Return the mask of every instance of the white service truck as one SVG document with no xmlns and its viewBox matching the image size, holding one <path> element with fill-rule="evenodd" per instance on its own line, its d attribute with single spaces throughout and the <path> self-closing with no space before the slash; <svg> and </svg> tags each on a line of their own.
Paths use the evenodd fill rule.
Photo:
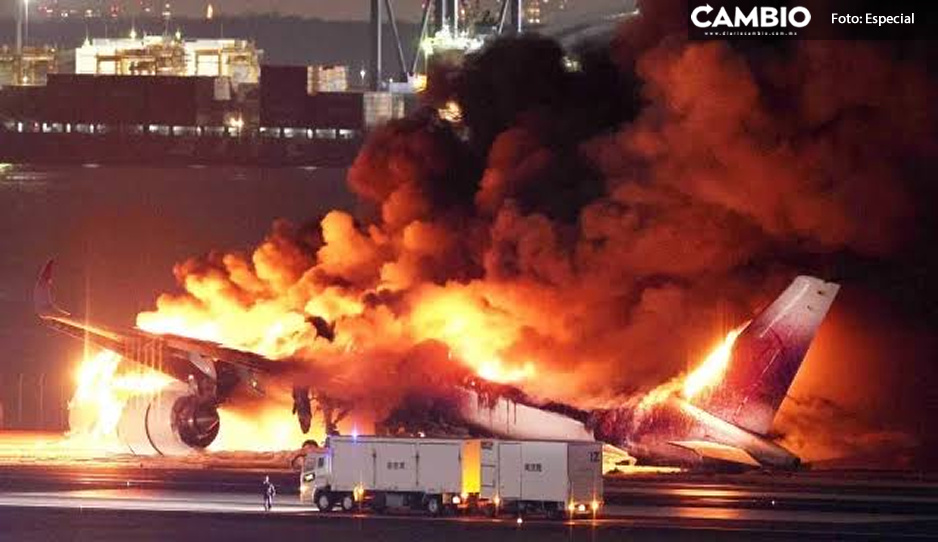
<svg viewBox="0 0 938 542">
<path fill-rule="evenodd" d="M 301 477 L 301 500 L 313 502 L 320 511 L 328 511 L 337 506 L 346 511 L 367 507 L 379 511 L 389 508 L 423 509 L 434 515 L 450 509 L 467 507 L 470 498 L 475 499 L 480 490 L 480 444 L 479 440 L 416 438 L 394 438 L 363 436 L 332 436 L 327 439 L 325 447 L 307 453 Z"/>
<path fill-rule="evenodd" d="M 596 514 L 603 501 L 602 443 L 588 441 L 545 441 L 482 439 L 448 439 L 333 436 L 328 439 L 325 446 L 309 452 L 304 460 L 300 485 L 301 501 L 314 503 L 321 511 L 330 511 L 337 506 L 346 511 L 367 508 L 379 511 L 389 508 L 423 509 L 434 515 L 453 510 L 482 511 L 491 515 L 506 512 L 521 514 L 542 512 L 551 517 Z"/>
</svg>

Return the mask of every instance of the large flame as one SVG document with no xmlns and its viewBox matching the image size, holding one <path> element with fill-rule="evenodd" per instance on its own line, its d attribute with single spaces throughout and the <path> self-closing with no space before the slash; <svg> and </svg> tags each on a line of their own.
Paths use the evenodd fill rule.
<svg viewBox="0 0 938 542">
<path fill-rule="evenodd" d="M 117 452 L 124 451 L 117 438 L 117 429 L 123 410 L 129 399 L 144 396 L 154 396 L 172 382 L 172 378 L 162 373 L 133 364 L 122 364 L 122 357 L 113 352 L 104 350 L 83 359 L 75 374 L 76 389 L 69 405 L 69 438 L 72 443 L 80 443 L 85 447 L 93 446 L 100 450 Z M 269 404 L 248 413 L 228 408 L 219 408 L 221 424 L 219 433 L 209 451 L 245 451 L 264 452 L 298 449 L 305 439 L 314 438 L 321 442 L 323 431 L 314 429 L 311 435 L 304 435 L 293 417 L 285 414 L 291 410 L 288 403 Z"/>
<path fill-rule="evenodd" d="M 121 413 L 128 399 L 136 396 L 156 394 L 173 380 L 169 377 L 154 370 L 137 367 L 118 372 L 122 359 L 118 354 L 105 350 L 88 357 L 79 366 L 75 376 L 76 389 L 72 399 L 68 404 L 70 432 L 73 437 L 109 438 L 115 436 Z"/>
<path fill-rule="evenodd" d="M 526 360 L 521 363 L 506 363 L 504 356 L 520 330 L 479 304 L 474 297 L 458 290 L 441 290 L 422 297 L 424 302 L 415 309 L 410 319 L 410 329 L 397 331 L 418 340 L 432 339 L 446 343 L 452 357 L 471 367 L 481 377 L 493 382 L 521 383 L 537 377 L 536 361 Z M 124 406 L 130 397 L 157 393 L 173 380 L 169 376 L 141 367 L 121 367 L 121 357 L 110 351 L 102 351 L 85 359 L 76 372 L 76 391 L 69 404 L 71 439 L 99 440 L 111 447 L 117 446 L 116 429 Z M 316 423 L 312 434 L 304 436 L 290 412 L 289 399 L 273 399 L 247 409 L 219 408 L 222 429 L 208 451 L 246 451 L 263 452 L 296 449 L 306 439 L 321 441 L 324 436 L 321 424 Z M 690 401 L 720 383 L 729 364 L 735 341 L 746 324 L 728 333 L 692 371 L 652 389 L 640 400 L 639 409 L 647 409 L 677 394 Z M 189 314 L 191 325 L 185 325 L 185 313 L 176 310 L 169 318 L 161 319 L 159 313 L 150 313 L 145 320 L 149 330 L 187 331 L 191 335 L 212 329 L 196 310 Z M 273 324 L 254 334 L 256 345 L 283 345 L 276 336 L 281 333 L 290 334 L 290 326 Z M 221 330 L 242 328 L 229 326 L 216 326 L 208 338 L 241 347 L 246 346 L 242 341 L 228 340 Z M 339 342 L 338 349 L 348 352 L 355 339 Z M 354 311 L 356 306 L 347 304 L 343 310 Z"/>
<path fill-rule="evenodd" d="M 692 400 L 699 397 L 707 391 L 712 389 L 721 383 L 732 357 L 733 347 L 737 338 L 750 322 L 746 323 L 728 332 L 720 343 L 714 346 L 695 368 L 683 375 L 658 386 L 646 393 L 641 399 L 638 406 L 639 411 L 645 411 L 664 402 L 672 396 L 679 395 L 685 399 Z"/>
<path fill-rule="evenodd" d="M 745 325 L 729 332 L 720 344 L 715 347 L 706 357 L 700 365 L 684 377 L 681 389 L 682 396 L 687 399 L 693 399 L 706 390 L 712 388 L 721 382 L 731 359 L 733 346 L 736 339 L 745 327 Z"/>
<path fill-rule="evenodd" d="M 303 434 L 294 416 L 290 415 L 290 406 L 286 404 L 270 404 L 249 412 L 231 408 L 219 408 L 220 427 L 219 434 L 208 448 L 209 451 L 235 451 L 272 452 L 298 449 L 306 440 L 311 439 L 322 444 L 325 434 L 322 424 L 314 424 L 309 434 Z"/>
</svg>

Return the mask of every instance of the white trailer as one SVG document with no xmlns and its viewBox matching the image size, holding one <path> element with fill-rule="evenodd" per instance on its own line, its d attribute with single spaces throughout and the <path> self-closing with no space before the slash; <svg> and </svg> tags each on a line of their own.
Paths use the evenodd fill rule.
<svg viewBox="0 0 938 542">
<path fill-rule="evenodd" d="M 601 506 L 603 493 L 602 462 L 602 444 L 594 441 L 580 441 L 482 440 L 480 444 L 481 452 L 481 471 L 480 504 L 487 513 L 496 514 L 501 510 L 520 513 L 542 512 L 551 517 L 560 517 L 564 515 L 596 514 Z"/>
<path fill-rule="evenodd" d="M 424 509 L 434 515 L 449 509 L 465 507 L 478 496 L 481 482 L 480 464 L 480 444 L 479 440 L 332 436 L 328 439 L 325 447 L 307 453 L 301 477 L 301 500 L 313 502 L 322 512 L 331 510 L 337 505 L 346 512 L 366 506 L 379 511 L 389 507 L 400 508 Z"/>
</svg>

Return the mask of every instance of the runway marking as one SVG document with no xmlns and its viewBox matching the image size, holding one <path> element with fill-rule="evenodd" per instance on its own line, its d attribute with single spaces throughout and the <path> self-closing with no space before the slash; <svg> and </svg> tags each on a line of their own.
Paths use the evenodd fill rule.
<svg viewBox="0 0 938 542">
<path fill-rule="evenodd" d="M 134 489 L 121 490 L 81 490 L 58 492 L 14 492 L 0 493 L 0 507 L 88 509 L 206 513 L 294 515 L 319 513 L 314 506 L 301 503 L 294 496 L 276 501 L 273 511 L 263 511 L 261 495 L 256 500 L 246 495 L 227 495 Z M 610 505 L 605 508 L 603 518 L 578 520 L 573 523 L 600 523 L 625 521 L 674 519 L 698 522 L 705 521 L 719 521 L 740 523 L 753 522 L 770 522 L 806 524 L 850 525 L 888 523 L 911 523 L 927 521 L 938 521 L 938 515 L 919 515 L 824 512 L 789 510 L 753 510 L 722 507 L 658 506 L 632 506 Z M 444 521 L 476 521 L 491 522 L 490 518 L 474 517 L 426 518 L 422 516 L 378 516 L 370 513 L 354 514 L 335 514 L 331 512 L 323 516 L 412 519 L 416 518 L 437 519 Z"/>
<path fill-rule="evenodd" d="M 653 488 L 622 487 L 606 489 L 606 497 L 618 494 L 641 495 L 652 495 L 656 496 L 667 495 L 686 497 L 715 498 L 754 498 L 777 499 L 793 499 L 798 500 L 813 499 L 839 501 L 871 502 L 884 501 L 893 502 L 938 504 L 938 496 L 913 496 L 878 494 L 863 494 L 831 493 L 793 491 L 761 491 L 745 489 L 677 488 L 651 487 Z"/>
</svg>

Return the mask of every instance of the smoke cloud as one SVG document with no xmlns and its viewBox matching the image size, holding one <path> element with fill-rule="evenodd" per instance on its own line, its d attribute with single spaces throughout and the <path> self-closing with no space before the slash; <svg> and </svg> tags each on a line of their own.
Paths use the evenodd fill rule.
<svg viewBox="0 0 938 542">
<path fill-rule="evenodd" d="M 314 385 L 367 406 L 381 420 L 407 397 L 469 374 L 516 385 L 532 397 L 587 408 L 626 402 L 695 365 L 716 339 L 763 307 L 797 273 L 814 273 L 850 284 L 853 261 L 895 270 L 927 235 L 922 229 L 928 187 L 921 173 L 935 166 L 936 87 L 914 47 L 839 41 L 743 45 L 685 40 L 680 2 L 646 2 L 639 18 L 625 22 L 611 47 L 584 50 L 574 66 L 551 40 L 532 36 L 499 40 L 434 85 L 433 102 L 411 117 L 375 131 L 348 173 L 348 184 L 363 204 L 360 214 L 334 210 L 308 229 L 280 223 L 252 254 L 214 254 L 181 264 L 175 270 L 184 293 L 159 297 L 155 311 L 139 315 L 138 326 L 219 341 L 274 357 L 305 359 Z M 860 406 L 835 404 L 811 388 L 785 414 L 788 442 L 800 443 L 805 429 L 832 417 L 811 414 Z M 446 122 L 435 111 L 450 101 L 460 104 L 462 121 Z M 335 341 L 321 337 L 312 321 L 315 316 L 335 323 Z M 889 420 L 858 422 L 854 432 L 877 431 Z M 842 359 L 812 359 L 808 365 L 848 366 Z M 835 442 L 818 455 L 830 458 Z"/>
</svg>

